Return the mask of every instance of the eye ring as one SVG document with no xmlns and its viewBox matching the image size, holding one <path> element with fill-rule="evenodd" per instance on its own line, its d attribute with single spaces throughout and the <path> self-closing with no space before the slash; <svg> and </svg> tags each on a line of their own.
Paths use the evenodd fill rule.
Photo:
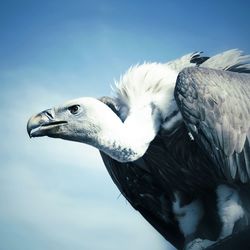
<svg viewBox="0 0 250 250">
<path fill-rule="evenodd" d="M 74 115 L 77 115 L 75 114 L 79 113 L 80 109 L 80 105 L 73 105 L 69 107 L 68 108 L 69 112 Z"/>
</svg>

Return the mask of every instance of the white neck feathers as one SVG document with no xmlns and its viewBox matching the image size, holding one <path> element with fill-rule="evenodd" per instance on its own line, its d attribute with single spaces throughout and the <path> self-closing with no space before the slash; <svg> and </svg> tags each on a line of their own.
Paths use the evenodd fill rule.
<svg viewBox="0 0 250 250">
<path fill-rule="evenodd" d="M 147 105 L 136 110 L 131 110 L 130 114 L 127 118 L 124 123 L 113 113 L 112 120 L 109 114 L 109 119 L 105 121 L 102 120 L 102 124 L 101 129 L 95 139 L 94 146 L 98 148 L 113 158 L 121 162 L 127 162 L 134 161 L 138 159 L 143 156 L 147 149 L 151 141 L 153 140 L 159 129 L 160 123 L 160 118 L 159 111 L 154 109 L 153 107 Z"/>
</svg>

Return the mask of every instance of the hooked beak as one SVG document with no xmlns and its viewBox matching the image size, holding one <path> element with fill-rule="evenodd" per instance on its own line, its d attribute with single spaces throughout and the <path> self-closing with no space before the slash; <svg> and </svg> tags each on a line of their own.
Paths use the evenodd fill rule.
<svg viewBox="0 0 250 250">
<path fill-rule="evenodd" d="M 43 111 L 40 113 L 31 117 L 28 122 L 27 125 L 27 131 L 30 138 L 33 137 L 38 137 L 43 136 L 48 134 L 47 132 L 51 129 L 61 124 L 63 124 L 67 123 L 67 121 L 63 121 L 57 120 L 54 118 L 52 109 L 48 109 L 48 110 Z"/>
</svg>

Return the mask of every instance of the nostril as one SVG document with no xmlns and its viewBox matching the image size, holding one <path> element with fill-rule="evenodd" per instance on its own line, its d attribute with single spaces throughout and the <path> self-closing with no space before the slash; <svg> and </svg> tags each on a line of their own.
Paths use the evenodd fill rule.
<svg viewBox="0 0 250 250">
<path fill-rule="evenodd" d="M 49 119 L 53 119 L 53 117 L 51 111 L 52 110 L 48 110 L 44 111 L 44 113 Z"/>
</svg>

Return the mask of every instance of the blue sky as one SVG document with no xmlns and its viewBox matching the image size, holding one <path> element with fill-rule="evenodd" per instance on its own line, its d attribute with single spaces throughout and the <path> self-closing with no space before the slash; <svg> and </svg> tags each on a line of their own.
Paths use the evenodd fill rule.
<svg viewBox="0 0 250 250">
<path fill-rule="evenodd" d="M 110 94 L 110 85 L 130 66 L 139 62 L 150 61 L 164 62 L 190 52 L 200 50 L 210 55 L 231 48 L 239 48 L 250 54 L 250 18 L 249 13 L 250 1 L 141 1 L 99 1 L 95 0 L 51 1 L 0 1 L 0 109 L 1 117 L 0 134 L 1 138 L 0 151 L 1 160 L 0 173 L 0 249 L 17 250 L 60 250 L 79 250 L 118 249 L 157 250 L 166 249 L 165 242 L 130 206 L 120 195 L 107 173 L 96 149 L 84 145 L 47 138 L 30 140 L 26 133 L 26 122 L 30 115 L 75 97 L 84 96 L 92 96 L 97 97 Z"/>
</svg>

